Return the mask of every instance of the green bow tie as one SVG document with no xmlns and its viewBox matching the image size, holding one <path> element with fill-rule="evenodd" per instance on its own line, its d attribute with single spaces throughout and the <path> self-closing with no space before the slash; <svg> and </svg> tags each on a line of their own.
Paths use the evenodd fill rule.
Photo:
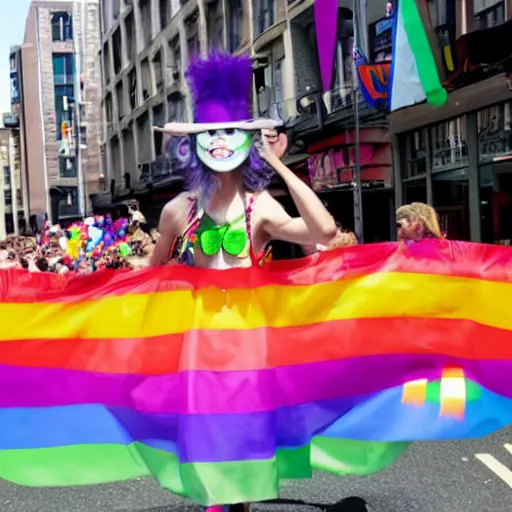
<svg viewBox="0 0 512 512">
<path fill-rule="evenodd" d="M 248 256 L 249 242 L 246 226 L 245 213 L 232 223 L 219 226 L 205 213 L 196 232 L 197 236 L 197 241 L 203 253 L 207 256 L 212 256 L 218 253 L 221 248 L 227 253 L 233 256 L 240 257 L 244 257 Z"/>
</svg>

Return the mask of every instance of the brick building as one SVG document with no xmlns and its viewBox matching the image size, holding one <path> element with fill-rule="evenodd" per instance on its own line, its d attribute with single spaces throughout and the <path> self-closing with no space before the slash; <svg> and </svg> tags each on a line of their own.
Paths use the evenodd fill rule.
<svg viewBox="0 0 512 512">
<path fill-rule="evenodd" d="M 21 179 L 24 201 L 23 213 L 33 226 L 47 214 L 54 221 L 64 221 L 86 214 L 90 208 L 88 197 L 100 191 L 102 178 L 99 141 L 101 128 L 100 95 L 100 76 L 98 62 L 98 53 L 100 48 L 99 11 L 99 0 L 32 0 L 27 17 L 24 41 L 21 46 L 11 49 L 11 81 L 13 69 L 16 74 L 17 102 L 13 101 L 13 112 L 19 113 L 21 161 Z"/>
</svg>

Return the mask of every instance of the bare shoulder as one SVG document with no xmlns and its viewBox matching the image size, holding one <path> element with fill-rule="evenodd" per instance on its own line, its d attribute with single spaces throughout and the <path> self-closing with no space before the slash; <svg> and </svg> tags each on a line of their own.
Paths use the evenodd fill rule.
<svg viewBox="0 0 512 512">
<path fill-rule="evenodd" d="M 163 207 L 160 218 L 160 233 L 170 230 L 177 232 L 185 228 L 191 203 L 194 199 L 194 196 L 188 192 L 182 192 L 170 201 Z"/>
</svg>

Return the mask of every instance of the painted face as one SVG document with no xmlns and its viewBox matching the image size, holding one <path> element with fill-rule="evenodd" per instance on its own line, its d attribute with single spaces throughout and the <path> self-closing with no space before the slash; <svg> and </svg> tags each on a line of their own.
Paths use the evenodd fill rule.
<svg viewBox="0 0 512 512">
<path fill-rule="evenodd" d="M 248 157 L 250 152 L 252 140 L 250 132 L 233 129 L 226 130 L 213 130 L 206 132 L 199 133 L 197 136 L 197 143 L 196 148 L 199 159 L 209 168 L 217 172 L 229 172 L 234 170 L 240 166 Z"/>
<path fill-rule="evenodd" d="M 420 220 L 414 219 L 409 220 L 405 218 L 397 219 L 397 237 L 399 241 L 418 241 L 424 239 L 424 227 Z"/>
</svg>

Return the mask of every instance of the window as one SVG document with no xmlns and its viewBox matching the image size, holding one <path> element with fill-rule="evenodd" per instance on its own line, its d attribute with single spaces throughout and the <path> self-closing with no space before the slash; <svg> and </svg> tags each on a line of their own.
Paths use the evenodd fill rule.
<svg viewBox="0 0 512 512">
<path fill-rule="evenodd" d="M 282 103 L 284 100 L 283 77 L 282 67 L 284 59 L 280 59 L 275 62 L 274 67 L 274 79 L 275 103 L 278 104 Z"/>
<path fill-rule="evenodd" d="M 74 216 L 78 215 L 78 194 L 77 187 L 59 187 L 62 191 L 62 195 L 59 202 L 59 217 Z"/>
<path fill-rule="evenodd" d="M 274 24 L 275 16 L 275 9 L 274 0 L 253 0 L 253 12 L 255 13 L 254 22 L 254 31 L 256 36 L 269 28 Z"/>
<path fill-rule="evenodd" d="M 412 178 L 425 175 L 427 167 L 427 159 L 426 136 L 425 130 L 421 130 L 408 134 L 406 138 L 405 156 L 406 162 L 406 173 L 405 178 Z"/>
<path fill-rule="evenodd" d="M 160 50 L 155 55 L 152 61 L 153 72 L 155 81 L 155 85 L 158 91 L 162 87 L 163 83 L 162 59 Z"/>
<path fill-rule="evenodd" d="M 134 16 L 132 11 L 125 19 L 126 34 L 127 48 L 127 54 L 128 60 L 131 64 L 135 60 L 136 52 L 136 42 L 134 22 Z"/>
<path fill-rule="evenodd" d="M 465 117 L 460 117 L 449 121 L 441 123 L 433 127 L 431 133 L 432 147 L 432 172 L 441 171 L 463 167 L 468 165 L 468 151 L 466 141 L 466 121 Z"/>
<path fill-rule="evenodd" d="M 228 12 L 229 20 L 228 18 L 229 36 L 229 51 L 233 52 L 242 44 L 243 18 L 243 11 L 242 0 L 228 0 L 229 7 Z"/>
<path fill-rule="evenodd" d="M 169 41 L 169 45 L 168 76 L 169 82 L 176 82 L 180 80 L 181 68 L 181 51 L 179 37 L 175 37 L 173 40 Z"/>
<path fill-rule="evenodd" d="M 443 57 L 443 64 L 447 73 L 451 73 L 455 70 L 452 54 L 452 49 L 456 36 L 456 19 L 457 13 L 456 0 L 428 0 L 429 15 L 431 23 L 435 30 L 437 41 Z"/>
<path fill-rule="evenodd" d="M 11 186 L 11 180 L 10 167 L 8 166 L 4 166 L 3 171 L 4 177 L 4 181 L 3 186 L 4 184 L 4 189 L 6 189 Z"/>
<path fill-rule="evenodd" d="M 119 27 L 114 33 L 112 38 L 113 58 L 114 70 L 115 76 L 119 74 L 122 68 L 122 58 L 121 31 Z"/>
<path fill-rule="evenodd" d="M 122 80 L 116 84 L 116 96 L 117 104 L 118 120 L 122 120 L 125 114 L 124 93 L 123 80 Z"/>
<path fill-rule="evenodd" d="M 479 153 L 481 163 L 487 162 L 491 162 L 497 157 L 512 155 L 512 101 L 507 103 L 499 104 L 479 111 L 477 115 L 478 121 Z"/>
<path fill-rule="evenodd" d="M 107 122 L 108 123 L 112 123 L 113 118 L 112 107 L 112 96 L 110 93 L 106 95 L 105 100 L 105 115 Z"/>
<path fill-rule="evenodd" d="M 149 61 L 146 57 L 141 63 L 141 78 L 143 102 L 146 102 L 153 94 L 150 67 Z"/>
<path fill-rule="evenodd" d="M 70 103 L 74 95 L 74 85 L 54 85 L 55 106 L 56 122 L 57 140 L 61 140 L 63 133 L 63 123 L 66 123 L 66 129 L 71 128 L 72 114 L 72 110 Z"/>
<path fill-rule="evenodd" d="M 74 55 L 71 53 L 67 53 L 63 54 L 53 54 L 53 63 L 54 85 L 73 85 L 75 80 L 74 73 Z"/>
<path fill-rule="evenodd" d="M 207 4 L 207 17 L 208 45 L 210 50 L 214 49 L 221 50 L 224 48 L 222 4 L 219 0 L 214 0 Z"/>
<path fill-rule="evenodd" d="M 505 21 L 505 0 L 473 0 L 473 10 L 476 23 L 475 30 L 478 30 L 490 28 L 503 24 Z"/>
<path fill-rule="evenodd" d="M 170 0 L 159 0 L 160 8 L 160 26 L 161 30 L 165 29 L 165 28 L 170 20 Z"/>
<path fill-rule="evenodd" d="M 52 41 L 56 42 L 63 41 L 69 41 L 73 39 L 73 35 L 72 18 L 68 13 L 64 12 L 54 13 L 51 19 L 52 31 Z"/>
<path fill-rule="evenodd" d="M 187 39 L 188 53 L 188 59 L 190 60 L 200 55 L 199 27 L 198 19 L 200 14 L 196 11 L 185 19 L 186 35 Z"/>
<path fill-rule="evenodd" d="M 140 0 L 139 5 L 140 5 L 140 9 L 142 24 L 142 30 L 144 47 L 148 47 L 152 40 L 152 29 L 151 0 Z"/>
<path fill-rule="evenodd" d="M 426 181 L 425 177 L 420 179 L 408 180 L 403 182 L 403 203 L 408 204 L 414 202 L 420 202 L 427 203 L 427 196 Z"/>
<path fill-rule="evenodd" d="M 129 98 L 131 110 L 134 110 L 137 106 L 137 77 L 136 70 L 134 68 L 128 75 Z"/>
<path fill-rule="evenodd" d="M 75 161 L 75 157 L 67 157 L 59 156 L 59 178 L 75 178 L 77 177 Z"/>
<path fill-rule="evenodd" d="M 109 51 L 109 47 L 108 43 L 105 43 L 103 50 L 103 70 L 104 74 L 105 82 L 107 85 L 110 83 L 111 73 L 110 60 Z"/>
<path fill-rule="evenodd" d="M 336 43 L 335 68 L 333 84 L 332 110 L 351 104 L 351 97 L 353 90 L 353 53 L 354 37 L 353 14 L 351 10 L 342 8 L 339 11 L 338 27 L 337 30 L 338 38 Z"/>
</svg>

